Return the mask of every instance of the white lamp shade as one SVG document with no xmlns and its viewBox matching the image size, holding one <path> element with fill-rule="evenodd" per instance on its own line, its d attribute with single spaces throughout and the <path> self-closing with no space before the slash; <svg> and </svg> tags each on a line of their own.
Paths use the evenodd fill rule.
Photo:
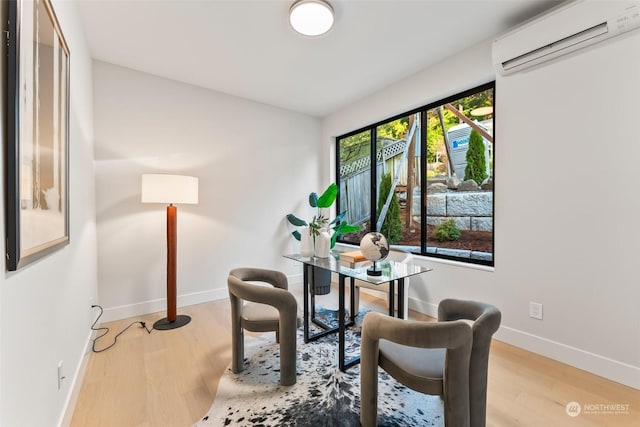
<svg viewBox="0 0 640 427">
<path fill-rule="evenodd" d="M 308 36 L 319 36 L 329 31 L 332 27 L 334 23 L 334 17 L 333 8 L 325 0 L 299 0 L 290 7 L 289 22 L 293 29 L 299 33 Z"/>
<path fill-rule="evenodd" d="M 160 174 L 142 174 L 141 199 L 141 203 L 184 204 L 198 204 L 198 178 L 189 176 Z"/>
</svg>

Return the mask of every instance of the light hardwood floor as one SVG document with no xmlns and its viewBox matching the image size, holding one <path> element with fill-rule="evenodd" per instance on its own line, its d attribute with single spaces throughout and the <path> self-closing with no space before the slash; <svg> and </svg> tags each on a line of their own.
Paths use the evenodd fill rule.
<svg viewBox="0 0 640 427">
<path fill-rule="evenodd" d="M 228 300 L 221 300 L 179 309 L 179 314 L 189 314 L 192 318 L 190 325 L 171 331 L 154 331 L 150 334 L 136 325 L 122 335 L 114 347 L 103 353 L 91 353 L 71 425 L 75 427 L 123 426 L 172 427 L 189 426 L 206 413 L 214 398 L 219 380 L 231 359 L 230 326 L 230 309 Z M 595 426 L 640 427 L 640 392 L 591 374 L 494 340 L 491 350 L 489 371 L 487 425 L 504 427 L 525 426 Z M 565 410 L 567 403 L 574 401 L 582 404 L 599 405 L 613 404 L 628 405 L 628 412 L 621 414 L 604 414 L 604 409 L 591 405 L 592 413 L 569 417 Z M 105 324 L 111 329 L 110 334 L 98 342 L 97 348 L 102 348 L 112 342 L 114 335 L 133 321 L 144 320 L 148 327 L 165 314 L 159 313 Z M 384 312 L 384 300 L 363 294 L 361 301 L 362 307 Z M 410 311 L 410 318 L 433 320 L 419 313 Z"/>
</svg>

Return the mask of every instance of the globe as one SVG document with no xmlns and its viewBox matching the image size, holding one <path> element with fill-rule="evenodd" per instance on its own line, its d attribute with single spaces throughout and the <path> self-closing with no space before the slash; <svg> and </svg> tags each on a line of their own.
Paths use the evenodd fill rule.
<svg viewBox="0 0 640 427">
<path fill-rule="evenodd" d="M 360 244 L 360 249 L 364 257 L 373 262 L 379 261 L 385 259 L 389 253 L 389 245 L 384 235 L 378 232 L 371 232 L 362 237 Z"/>
</svg>

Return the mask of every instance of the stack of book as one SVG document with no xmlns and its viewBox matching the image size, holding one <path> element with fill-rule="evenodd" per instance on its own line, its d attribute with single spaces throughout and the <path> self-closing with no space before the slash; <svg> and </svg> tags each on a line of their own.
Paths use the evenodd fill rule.
<svg viewBox="0 0 640 427">
<path fill-rule="evenodd" d="M 346 252 L 341 253 L 339 257 L 340 262 L 347 265 L 351 268 L 355 268 L 357 263 L 363 262 L 367 260 L 359 249 L 354 251 Z"/>
</svg>

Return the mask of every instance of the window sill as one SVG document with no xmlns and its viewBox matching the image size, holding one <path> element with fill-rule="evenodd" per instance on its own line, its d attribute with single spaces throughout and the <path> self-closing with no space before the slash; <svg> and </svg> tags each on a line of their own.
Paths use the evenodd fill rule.
<svg viewBox="0 0 640 427">
<path fill-rule="evenodd" d="M 495 271 L 495 266 L 491 266 L 469 263 L 461 261 L 440 258 L 420 255 L 412 253 L 412 255 L 420 264 L 429 263 L 443 264 L 458 267 L 473 269 L 482 271 L 493 272 Z M 359 249 L 359 245 L 338 242 L 335 247 L 346 251 Z"/>
<path fill-rule="evenodd" d="M 461 261 L 445 259 L 441 258 L 413 254 L 414 258 L 421 263 L 432 263 L 449 265 L 453 266 L 478 270 L 490 272 L 495 272 L 495 266 L 490 266 L 478 264 L 469 263 Z"/>
</svg>

